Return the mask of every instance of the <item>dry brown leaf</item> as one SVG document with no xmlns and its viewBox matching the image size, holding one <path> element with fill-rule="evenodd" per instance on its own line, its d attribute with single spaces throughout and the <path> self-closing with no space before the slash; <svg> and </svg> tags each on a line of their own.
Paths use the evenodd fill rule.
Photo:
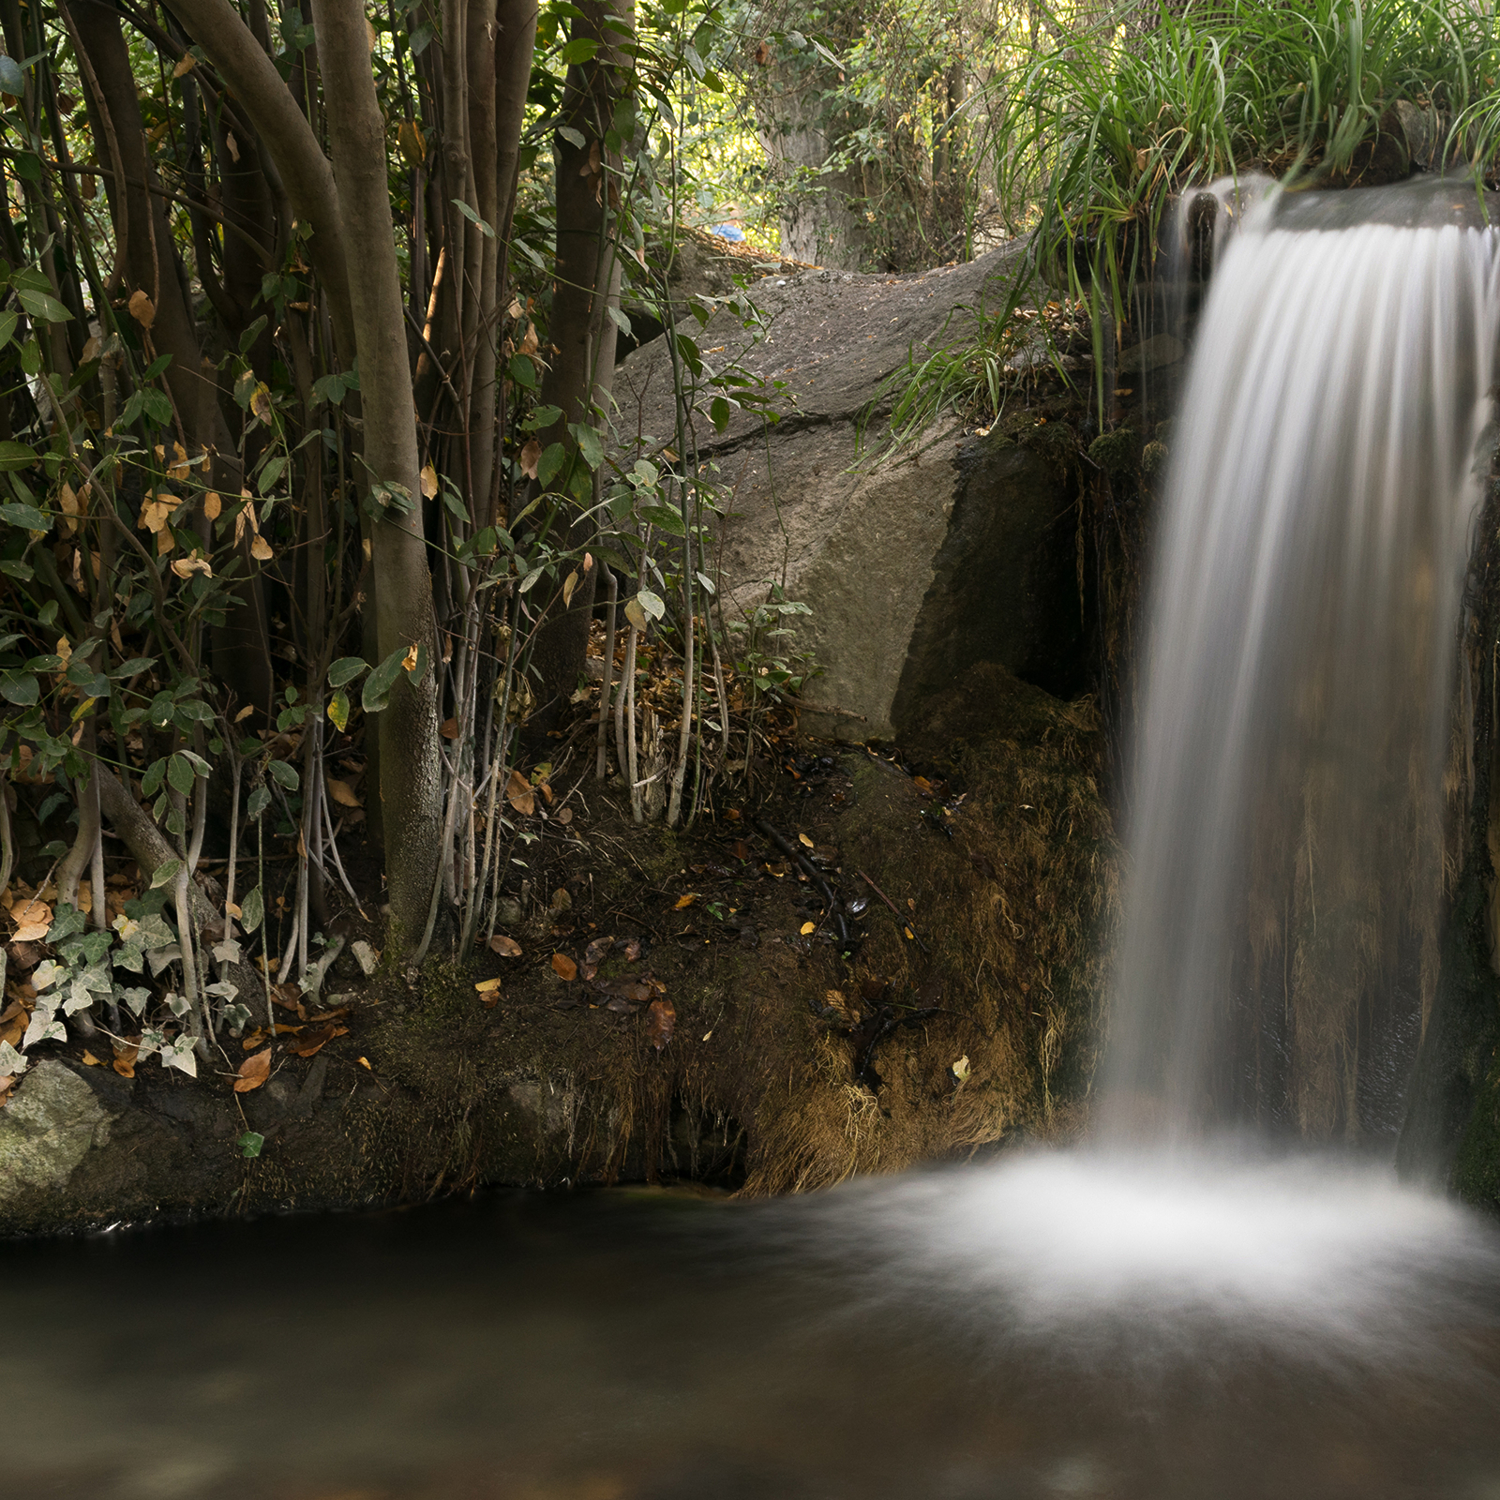
<svg viewBox="0 0 1500 1500">
<path fill-rule="evenodd" d="M 810 849 L 814 848 L 814 841 L 804 833 L 799 833 L 798 837 L 801 844 Z"/>
<path fill-rule="evenodd" d="M 494 952 L 502 956 L 513 958 L 522 956 L 523 951 L 520 944 L 512 938 L 504 934 L 496 934 L 489 939 L 488 946 Z"/>
<path fill-rule="evenodd" d="M 363 805 L 361 800 L 347 782 L 337 778 L 325 777 L 325 786 L 330 797 L 337 803 L 346 807 L 357 808 Z"/>
<path fill-rule="evenodd" d="M 273 1035 L 263 1027 L 258 1027 L 243 1038 L 241 1042 L 242 1049 L 247 1052 L 253 1051 Z"/>
<path fill-rule="evenodd" d="M 0 1107 L 4 1107 L 9 1095 L 17 1080 L 15 1075 L 6 1075 L 0 1078 Z"/>
<path fill-rule="evenodd" d="M 156 491 L 151 498 L 142 504 L 138 521 L 138 529 L 144 529 L 153 533 L 161 533 L 178 502 L 178 497 L 166 491 Z"/>
<path fill-rule="evenodd" d="M 273 550 L 263 536 L 257 535 L 250 546 L 251 556 L 256 560 L 262 562 L 270 561 L 274 556 Z"/>
<path fill-rule="evenodd" d="M 132 317 L 140 324 L 143 329 L 149 331 L 153 325 L 156 311 L 154 303 L 144 290 L 138 288 L 128 299 L 128 309 Z"/>
<path fill-rule="evenodd" d="M 573 593 L 576 589 L 580 575 L 576 569 L 569 573 L 563 584 L 562 595 L 564 609 L 569 607 Z"/>
<path fill-rule="evenodd" d="M 434 465 L 430 462 L 421 469 L 419 478 L 421 493 L 427 499 L 434 499 L 438 492 L 438 481 Z"/>
<path fill-rule="evenodd" d="M 570 808 L 563 808 L 557 815 L 557 820 L 560 824 L 565 825 L 569 824 L 573 819 L 573 810 Z"/>
<path fill-rule="evenodd" d="M 103 1065 L 101 1060 L 86 1048 L 82 1055 L 82 1060 L 85 1065 L 98 1067 Z"/>
<path fill-rule="evenodd" d="M 52 909 L 39 899 L 33 898 L 12 908 L 11 915 L 18 925 L 12 939 L 16 942 L 34 942 L 43 940 L 52 924 L 53 916 Z"/>
<path fill-rule="evenodd" d="M 196 66 L 197 59 L 190 53 L 185 53 L 175 66 L 171 76 L 174 81 L 183 77 Z"/>
<path fill-rule="evenodd" d="M 537 479 L 537 470 L 542 451 L 542 447 L 538 439 L 532 438 L 524 446 L 520 455 L 520 463 L 523 475 L 528 478 L 533 480 Z"/>
<path fill-rule="evenodd" d="M 368 1070 L 373 1071 L 372 1066 L 366 1057 L 361 1056 L 356 1059 L 358 1064 L 364 1067 Z"/>
<path fill-rule="evenodd" d="M 410 673 L 416 670 L 419 661 L 420 643 L 412 642 L 403 658 L 402 665 L 403 670 Z"/>
<path fill-rule="evenodd" d="M 212 567 L 196 550 L 192 555 L 174 560 L 170 565 L 172 572 L 180 578 L 186 580 L 196 573 L 201 573 L 212 578 Z"/>
<path fill-rule="evenodd" d="M 571 982 L 576 979 L 578 972 L 578 966 L 573 959 L 562 953 L 554 953 L 551 960 L 551 968 L 566 982 Z"/>
<path fill-rule="evenodd" d="M 439 729 L 443 737 L 451 741 L 457 740 L 459 733 L 458 721 L 454 716 L 444 720 Z"/>
<path fill-rule="evenodd" d="M 238 1071 L 232 1090 L 237 1093 L 245 1093 L 261 1087 L 268 1080 L 272 1056 L 272 1049 L 268 1047 L 244 1059 Z"/>
<path fill-rule="evenodd" d="M 507 799 L 514 810 L 523 815 L 529 816 L 535 813 L 535 793 L 529 781 L 519 770 L 512 770 L 507 783 L 506 792 Z"/>
<path fill-rule="evenodd" d="M 701 893 L 689 893 L 679 898 L 675 904 L 674 910 L 683 910 L 692 905 L 701 898 Z"/>
<path fill-rule="evenodd" d="M 651 1002 L 647 1009 L 646 1036 L 657 1051 L 661 1051 L 671 1040 L 675 1027 L 675 1009 L 669 1000 L 658 999 Z"/>
<path fill-rule="evenodd" d="M 311 1057 L 330 1041 L 337 1037 L 348 1034 L 348 1027 L 328 1024 L 306 1032 L 285 1044 L 288 1051 L 301 1058 Z"/>
<path fill-rule="evenodd" d="M 537 352 L 539 345 L 538 335 L 534 324 L 528 322 L 527 328 L 519 346 L 519 354 L 530 356 Z"/>
<path fill-rule="evenodd" d="M 135 1065 L 138 1058 L 139 1038 L 115 1043 L 112 1067 L 117 1074 L 128 1079 L 133 1078 Z"/>
<path fill-rule="evenodd" d="M 216 520 L 222 512 L 222 502 L 220 496 L 214 492 L 210 492 L 205 495 L 203 502 L 204 515 L 210 520 Z"/>
<path fill-rule="evenodd" d="M 601 936 L 591 941 L 588 945 L 585 952 L 585 961 L 589 964 L 596 965 L 602 962 L 608 955 L 613 945 L 614 940 L 612 936 Z"/>
</svg>

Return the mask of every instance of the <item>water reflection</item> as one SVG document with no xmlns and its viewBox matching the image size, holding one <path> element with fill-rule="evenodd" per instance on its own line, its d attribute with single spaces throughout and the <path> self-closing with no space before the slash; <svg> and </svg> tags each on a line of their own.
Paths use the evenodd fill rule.
<svg viewBox="0 0 1500 1500">
<path fill-rule="evenodd" d="M 780 1500 L 990 1500 L 994 1497 L 1500 1497 L 1500 1234 L 1451 1204 L 1400 1189 L 1377 1169 L 1310 1161 L 1104 1159 L 1051 1154 L 867 1185 L 816 1200 L 749 1206 L 664 1195 L 498 1196 L 410 1213 L 156 1231 L 85 1243 L 5 1248 L 0 1313 L 6 1358 L 0 1376 L 6 1495 L 125 1500 L 438 1500 Z"/>
</svg>

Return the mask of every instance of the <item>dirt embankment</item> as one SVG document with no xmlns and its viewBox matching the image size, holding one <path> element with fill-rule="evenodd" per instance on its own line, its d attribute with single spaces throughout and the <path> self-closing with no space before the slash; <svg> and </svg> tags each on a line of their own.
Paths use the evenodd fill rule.
<svg viewBox="0 0 1500 1500">
<path fill-rule="evenodd" d="M 973 1151 L 1020 1133 L 1069 1133 L 1088 1092 L 1098 1040 L 1101 958 L 1115 911 L 1116 848 L 1097 783 L 1102 741 L 1090 703 L 1065 704 L 989 665 L 971 670 L 899 758 L 825 743 L 783 741 L 762 771 L 770 794 L 686 833 L 635 827 L 591 781 L 577 787 L 570 822 L 538 816 L 524 907 L 511 931 L 520 955 L 429 962 L 419 975 L 383 973 L 360 984 L 352 959 L 341 957 L 325 988 L 347 1028 L 306 1058 L 287 1047 L 262 1087 L 233 1092 L 233 1057 L 195 1081 L 150 1065 L 130 1079 L 82 1061 L 82 1044 L 61 1048 L 0 1116 L 0 1231 L 31 1234 L 166 1217 L 415 1201 L 488 1183 L 545 1184 L 693 1176 L 757 1194 L 816 1188 L 850 1176 Z M 241 1155 L 247 1131 L 264 1138 L 257 1157 Z"/>
</svg>

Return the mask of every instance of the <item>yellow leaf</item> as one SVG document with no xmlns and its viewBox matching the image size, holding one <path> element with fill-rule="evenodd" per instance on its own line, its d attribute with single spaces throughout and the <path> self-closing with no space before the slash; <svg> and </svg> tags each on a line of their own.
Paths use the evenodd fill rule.
<svg viewBox="0 0 1500 1500">
<path fill-rule="evenodd" d="M 814 848 L 814 841 L 804 833 L 798 833 L 799 842 L 809 849 Z"/>
<path fill-rule="evenodd" d="M 60 658 L 62 666 L 65 670 L 70 662 L 72 651 L 71 645 L 66 635 L 59 637 L 55 645 L 55 654 Z"/>
<path fill-rule="evenodd" d="M 405 671 L 409 673 L 416 669 L 419 658 L 419 643 L 413 641 L 403 659 L 402 666 Z"/>
<path fill-rule="evenodd" d="M 250 403 L 250 408 L 254 416 L 264 423 L 270 424 L 272 412 L 272 408 L 269 390 L 265 382 L 258 382 L 253 392 Z"/>
<path fill-rule="evenodd" d="M 251 556 L 258 561 L 265 562 L 271 560 L 274 556 L 274 551 L 262 536 L 257 535 L 251 545 Z"/>
<path fill-rule="evenodd" d="M 496 977 L 476 982 L 475 987 L 476 991 L 483 994 L 499 990 L 502 984 L 502 978 Z"/>
<path fill-rule="evenodd" d="M 675 904 L 674 910 L 682 910 L 687 908 L 700 899 L 701 893 L 689 893 L 679 898 Z"/>
<path fill-rule="evenodd" d="M 578 570 L 573 570 L 564 581 L 562 592 L 562 596 L 564 608 L 568 608 L 580 576 Z"/>
<path fill-rule="evenodd" d="M 92 1052 L 86 1049 L 82 1056 L 82 1060 L 85 1065 L 92 1066 L 102 1066 L 101 1060 L 95 1056 Z"/>
<path fill-rule="evenodd" d="M 800 928 L 800 934 L 804 936 L 811 935 L 816 929 L 816 924 L 810 921 L 806 921 Z"/>
<path fill-rule="evenodd" d="M 241 722 L 255 712 L 255 704 L 244 706 L 235 716 L 234 722 L 237 723 Z"/>
<path fill-rule="evenodd" d="M 420 472 L 420 484 L 421 492 L 425 498 L 430 499 L 435 498 L 438 492 L 438 481 L 434 465 L 429 462 Z"/>
<path fill-rule="evenodd" d="M 76 533 L 80 508 L 77 496 L 69 484 L 64 482 L 59 492 L 59 505 L 64 517 L 64 527 L 66 534 Z"/>
<path fill-rule="evenodd" d="M 356 808 L 362 806 L 362 802 L 347 783 L 339 779 L 330 777 L 325 779 L 325 785 L 330 796 L 336 803 L 347 807 Z"/>
<path fill-rule="evenodd" d="M 502 956 L 513 958 L 522 956 L 522 947 L 517 941 L 505 934 L 496 934 L 489 939 L 488 947 L 494 952 Z"/>
<path fill-rule="evenodd" d="M 138 289 L 128 299 L 128 309 L 132 317 L 140 324 L 143 329 L 149 331 L 153 325 L 156 311 L 154 303 L 144 290 Z"/>
<path fill-rule="evenodd" d="M 197 59 L 190 53 L 185 53 L 175 66 L 171 75 L 173 80 L 181 79 L 196 66 Z"/>
<path fill-rule="evenodd" d="M 210 520 L 216 520 L 222 512 L 222 502 L 220 496 L 214 492 L 209 492 L 204 496 L 203 507 L 205 516 Z"/>
<path fill-rule="evenodd" d="M 537 478 L 537 469 L 542 450 L 540 442 L 533 437 L 524 446 L 520 455 L 520 464 L 524 476 L 533 480 Z"/>
<path fill-rule="evenodd" d="M 157 534 L 157 557 L 165 556 L 175 549 L 175 540 L 170 530 L 164 527 Z"/>
<path fill-rule="evenodd" d="M 166 525 L 171 514 L 178 504 L 178 497 L 166 491 L 156 491 L 151 498 L 142 504 L 138 521 L 138 529 L 143 529 L 158 535 Z"/>
<path fill-rule="evenodd" d="M 212 570 L 210 564 L 196 550 L 191 556 L 174 560 L 170 565 L 174 574 L 185 580 L 195 573 L 201 573 L 212 578 Z"/>
<path fill-rule="evenodd" d="M 363 1055 L 357 1058 L 357 1063 L 369 1070 L 373 1071 L 370 1063 Z"/>
</svg>

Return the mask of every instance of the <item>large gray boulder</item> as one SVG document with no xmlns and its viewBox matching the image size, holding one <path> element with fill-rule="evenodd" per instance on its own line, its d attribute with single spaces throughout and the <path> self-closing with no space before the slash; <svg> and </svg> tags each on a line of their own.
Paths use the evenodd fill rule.
<svg viewBox="0 0 1500 1500">
<path fill-rule="evenodd" d="M 804 693 L 806 729 L 849 740 L 893 737 L 911 722 L 921 702 L 979 662 L 993 663 L 1054 692 L 1076 692 L 1083 680 L 1076 542 L 1077 483 L 1046 443 L 1032 442 L 1028 418 L 978 437 L 947 421 L 901 453 L 891 453 L 878 410 L 888 377 L 974 327 L 974 310 L 1001 306 L 1021 249 L 1007 246 L 971 263 L 901 277 L 816 271 L 762 279 L 747 292 L 762 322 L 758 336 L 725 310 L 703 328 L 688 326 L 710 363 L 782 383 L 780 420 L 770 427 L 754 412 L 738 411 L 721 433 L 702 415 L 693 422 L 698 451 L 733 493 L 728 516 L 717 526 L 717 556 L 731 609 L 750 610 L 775 582 L 812 610 L 797 639 L 823 668 Z M 634 352 L 615 374 L 619 431 L 671 442 L 675 427 L 672 376 L 666 342 L 658 339 Z"/>
<path fill-rule="evenodd" d="M 49 1059 L 36 1064 L 25 1075 L 7 1107 L 0 1114 L 0 1205 L 30 1189 L 59 1190 L 64 1188 L 91 1147 L 107 1143 L 110 1114 L 87 1082 L 61 1062 Z"/>
</svg>

